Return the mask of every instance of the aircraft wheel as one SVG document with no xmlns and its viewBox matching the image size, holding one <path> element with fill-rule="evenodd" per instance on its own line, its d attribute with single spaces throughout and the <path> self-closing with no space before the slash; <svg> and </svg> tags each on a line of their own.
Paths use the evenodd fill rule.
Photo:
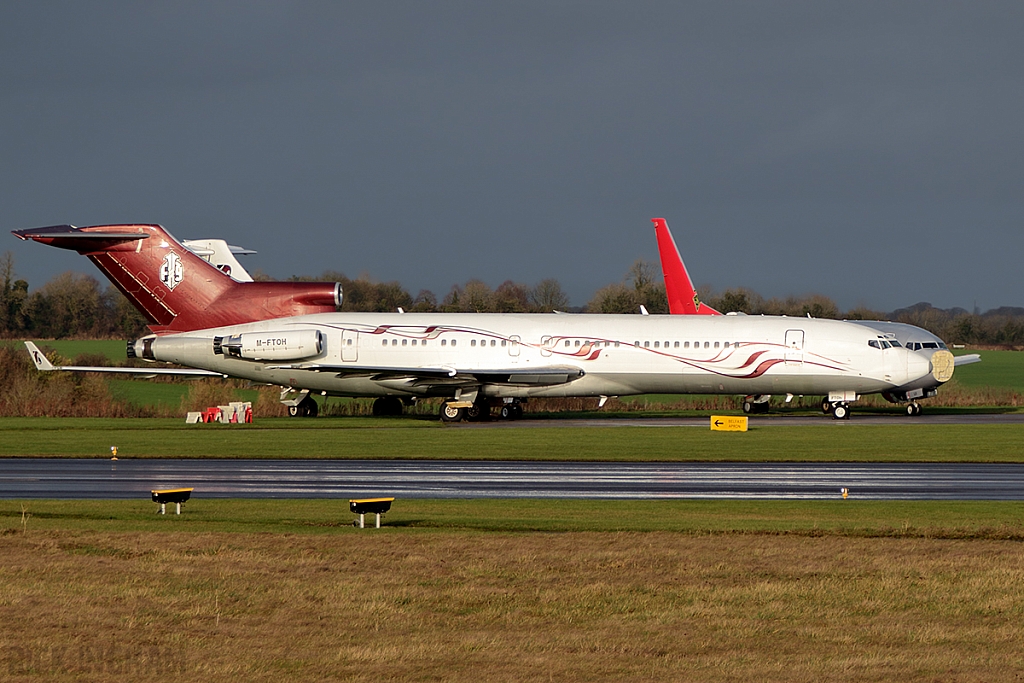
<svg viewBox="0 0 1024 683">
<path fill-rule="evenodd" d="M 302 416 L 300 407 L 297 405 L 293 406 L 287 406 L 288 414 L 291 417 L 298 417 Z"/>
<path fill-rule="evenodd" d="M 823 399 L 821 406 L 823 413 L 827 415 L 832 412 L 832 403 L 827 399 Z"/>
<path fill-rule="evenodd" d="M 308 395 L 298 402 L 300 403 L 295 407 L 296 413 L 292 413 L 292 409 L 288 408 L 288 414 L 293 417 L 308 418 L 315 418 L 319 413 L 319 407 L 313 397 Z"/>
<path fill-rule="evenodd" d="M 749 401 L 744 401 L 742 405 L 742 409 L 745 414 L 750 414 L 754 412 L 753 403 Z"/>
<path fill-rule="evenodd" d="M 513 419 L 514 413 L 512 407 L 508 404 L 502 406 L 500 413 L 501 418 L 506 420 Z"/>
<path fill-rule="evenodd" d="M 466 419 L 474 422 L 487 420 L 490 417 L 489 406 L 485 404 L 475 403 L 474 405 L 466 410 Z"/>
<path fill-rule="evenodd" d="M 375 416 L 400 416 L 403 412 L 403 405 L 398 397 L 382 397 L 375 400 L 372 407 L 372 414 Z"/>
<path fill-rule="evenodd" d="M 466 408 L 458 408 L 448 403 L 444 403 L 440 409 L 440 417 L 443 422 L 458 422 L 464 419 L 466 412 Z"/>
<path fill-rule="evenodd" d="M 914 402 L 907 405 L 906 409 L 907 415 L 912 417 L 917 416 L 921 414 L 921 408 L 920 404 Z"/>
<path fill-rule="evenodd" d="M 840 420 L 849 419 L 849 408 L 845 403 L 839 403 L 834 406 L 832 413 L 834 419 Z"/>
</svg>

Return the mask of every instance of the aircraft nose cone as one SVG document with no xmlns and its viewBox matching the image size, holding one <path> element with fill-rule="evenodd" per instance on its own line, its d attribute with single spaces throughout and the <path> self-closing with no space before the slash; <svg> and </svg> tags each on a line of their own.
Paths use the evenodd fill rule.
<svg viewBox="0 0 1024 683">
<path fill-rule="evenodd" d="M 947 350 L 939 350 L 932 354 L 931 363 L 931 372 L 936 381 L 943 383 L 947 382 L 952 378 L 954 371 L 955 360 L 953 355 Z"/>
<path fill-rule="evenodd" d="M 932 366 L 928 359 L 921 354 L 913 352 L 908 352 L 907 369 L 908 381 L 914 381 L 927 376 L 932 372 Z"/>
</svg>

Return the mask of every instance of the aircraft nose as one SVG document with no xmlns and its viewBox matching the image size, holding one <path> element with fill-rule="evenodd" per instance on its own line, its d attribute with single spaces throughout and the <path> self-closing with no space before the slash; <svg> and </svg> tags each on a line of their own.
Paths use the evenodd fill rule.
<svg viewBox="0 0 1024 683">
<path fill-rule="evenodd" d="M 932 365 L 927 358 L 921 354 L 913 352 L 908 352 L 907 368 L 909 381 L 914 381 L 925 377 L 932 372 Z"/>
<path fill-rule="evenodd" d="M 931 373 L 937 382 L 944 383 L 951 379 L 954 373 L 955 359 L 951 352 L 947 350 L 939 350 L 932 354 L 931 361 Z"/>
</svg>

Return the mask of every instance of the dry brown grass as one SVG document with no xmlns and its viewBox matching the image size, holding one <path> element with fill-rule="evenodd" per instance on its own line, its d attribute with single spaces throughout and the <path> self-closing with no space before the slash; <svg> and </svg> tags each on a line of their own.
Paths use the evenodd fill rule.
<svg viewBox="0 0 1024 683">
<path fill-rule="evenodd" d="M 976 540 L 821 538 L 744 535 L 696 536 L 663 532 L 641 533 L 486 534 L 342 529 L 332 535 L 32 532 L 0 536 L 0 676 L 8 679 L 277 680 L 600 680 L 786 680 L 917 680 L 972 681 L 1018 680 L 1024 664 L 1020 643 L 1024 640 L 1024 546 L 1017 542 Z"/>
</svg>

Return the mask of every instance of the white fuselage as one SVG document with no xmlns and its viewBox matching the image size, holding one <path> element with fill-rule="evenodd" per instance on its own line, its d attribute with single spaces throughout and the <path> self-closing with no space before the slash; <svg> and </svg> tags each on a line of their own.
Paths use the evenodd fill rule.
<svg viewBox="0 0 1024 683">
<path fill-rule="evenodd" d="M 863 325 L 831 320 L 762 316 L 666 316 L 561 314 L 459 314 L 337 313 L 294 317 L 140 340 L 139 355 L 271 384 L 347 396 L 452 396 L 462 389 L 493 397 L 575 397 L 665 393 L 777 394 L 818 395 L 832 392 L 877 393 L 914 383 L 940 383 L 929 379 L 932 368 L 927 358 L 898 347 L 878 348 L 868 343 L 881 333 Z M 214 339 L 256 333 L 286 341 L 289 334 L 320 332 L 318 350 L 285 361 L 214 353 Z M 572 373 L 554 381 L 550 374 L 563 367 Z M 141 351 L 142 340 L 151 345 L 147 354 Z M 549 373 L 532 378 L 530 370 Z"/>
</svg>

